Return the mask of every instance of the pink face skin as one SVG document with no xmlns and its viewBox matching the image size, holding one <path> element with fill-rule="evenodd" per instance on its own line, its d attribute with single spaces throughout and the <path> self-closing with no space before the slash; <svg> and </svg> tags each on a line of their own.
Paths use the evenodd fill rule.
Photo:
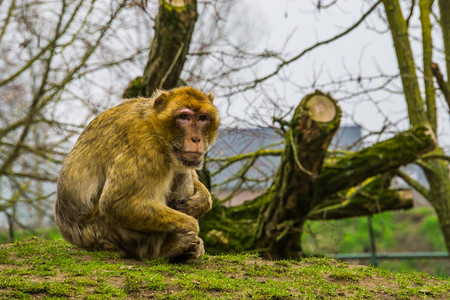
<svg viewBox="0 0 450 300">
<path fill-rule="evenodd" d="M 175 120 L 180 127 L 184 129 L 186 135 L 185 136 L 184 145 L 182 151 L 182 156 L 188 159 L 197 159 L 201 158 L 206 151 L 205 142 L 202 134 L 205 126 L 209 125 L 211 118 L 208 113 L 202 112 L 195 112 L 188 108 L 184 108 L 177 112 Z"/>
</svg>

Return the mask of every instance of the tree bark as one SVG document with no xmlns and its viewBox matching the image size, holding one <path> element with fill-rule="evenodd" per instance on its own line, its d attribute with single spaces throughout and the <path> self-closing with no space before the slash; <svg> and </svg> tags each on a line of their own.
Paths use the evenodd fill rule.
<svg viewBox="0 0 450 300">
<path fill-rule="evenodd" d="M 159 10 L 156 18 L 154 30 L 154 37 L 151 46 L 148 61 L 144 70 L 143 76 L 133 80 L 124 92 L 124 98 L 129 98 L 141 96 L 150 97 L 156 89 L 170 89 L 176 87 L 185 62 L 192 36 L 194 26 L 198 16 L 197 11 L 197 0 L 160 0 Z"/>
</svg>

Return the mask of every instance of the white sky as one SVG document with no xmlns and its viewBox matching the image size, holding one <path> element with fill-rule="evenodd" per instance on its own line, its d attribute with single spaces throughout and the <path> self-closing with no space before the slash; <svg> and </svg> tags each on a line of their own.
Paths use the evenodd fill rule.
<svg viewBox="0 0 450 300">
<path fill-rule="evenodd" d="M 284 69 L 283 73 L 295 84 L 277 84 L 272 93 L 285 96 L 290 105 L 295 105 L 305 95 L 305 91 L 294 85 L 310 86 L 315 79 L 319 84 L 348 77 L 349 73 L 366 75 L 377 75 L 381 71 L 385 74 L 394 75 L 397 71 L 397 63 L 391 37 L 389 32 L 379 33 L 368 27 L 375 27 L 379 32 L 387 29 L 375 11 L 368 21 L 358 27 L 355 31 L 331 44 L 319 47 Z M 245 12 L 258 39 L 255 43 L 255 50 L 268 49 L 288 53 L 283 57 L 291 57 L 317 42 L 330 38 L 356 22 L 371 5 L 365 1 L 347 0 L 338 2 L 339 4 L 331 9 L 318 11 L 312 5 L 318 1 L 270 0 L 245 0 Z M 380 130 L 386 116 L 397 125 L 396 129 L 403 130 L 409 128 L 406 119 L 406 106 L 403 96 L 384 93 L 376 93 L 372 95 L 379 104 L 382 114 L 368 96 L 362 96 L 346 102 L 343 94 L 327 86 L 323 90 L 330 93 L 339 100 L 344 111 L 369 130 Z M 442 146 L 450 147 L 450 120 L 442 98 L 438 101 L 439 113 L 439 133 Z M 417 64 L 421 65 L 420 43 L 413 43 Z M 271 67 L 261 68 L 256 70 L 261 75 L 272 71 Z M 242 114 L 242 107 L 232 107 L 232 113 Z M 344 118 L 343 124 L 353 123 L 351 119 Z M 439 36 L 435 35 L 434 41 L 439 43 Z M 420 31 L 412 33 L 420 37 Z M 417 12 L 412 19 L 418 20 Z M 249 38 L 252 39 L 252 32 L 248 32 Z M 441 61 L 442 70 L 445 64 Z M 435 59 L 440 59 L 438 53 Z"/>
</svg>

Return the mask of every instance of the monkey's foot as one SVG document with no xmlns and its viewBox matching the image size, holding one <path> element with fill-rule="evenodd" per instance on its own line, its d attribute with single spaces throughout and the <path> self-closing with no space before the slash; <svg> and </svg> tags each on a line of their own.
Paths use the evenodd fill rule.
<svg viewBox="0 0 450 300">
<path fill-rule="evenodd" d="M 205 253 L 203 240 L 195 234 L 195 236 L 191 236 L 193 232 L 188 232 L 185 237 L 189 240 L 189 247 L 180 255 L 170 260 L 173 262 L 189 264 L 198 262 L 198 261 L 204 254 Z"/>
</svg>

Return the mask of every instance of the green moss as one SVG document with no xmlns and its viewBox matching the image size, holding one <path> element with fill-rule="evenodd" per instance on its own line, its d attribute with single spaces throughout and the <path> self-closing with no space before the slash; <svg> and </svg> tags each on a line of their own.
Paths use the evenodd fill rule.
<svg viewBox="0 0 450 300">
<path fill-rule="evenodd" d="M 123 94 L 123 97 L 126 98 L 136 98 L 141 97 L 144 95 L 143 90 L 143 83 L 141 75 L 132 81 L 125 90 Z"/>
<path fill-rule="evenodd" d="M 200 219 L 200 224 L 201 230 L 200 235 L 204 241 L 207 248 L 210 253 L 217 254 L 224 252 L 242 252 L 253 248 L 254 244 L 254 238 L 257 224 L 255 211 L 260 209 L 256 206 L 260 203 L 259 197 L 250 203 L 244 204 L 245 207 L 235 208 L 227 208 L 216 202 L 218 200 L 213 197 L 213 209 Z M 246 212 L 244 208 L 249 206 L 252 207 Z"/>
<path fill-rule="evenodd" d="M 324 166 L 317 182 L 318 193 L 317 197 L 320 199 L 329 197 L 339 191 L 356 185 L 373 176 L 394 170 L 401 166 L 415 161 L 421 155 L 434 149 L 436 145 L 434 138 L 428 125 L 419 125 L 409 130 L 401 133 L 390 139 L 378 143 L 354 153 L 347 154 L 336 159 L 333 164 Z"/>
</svg>

